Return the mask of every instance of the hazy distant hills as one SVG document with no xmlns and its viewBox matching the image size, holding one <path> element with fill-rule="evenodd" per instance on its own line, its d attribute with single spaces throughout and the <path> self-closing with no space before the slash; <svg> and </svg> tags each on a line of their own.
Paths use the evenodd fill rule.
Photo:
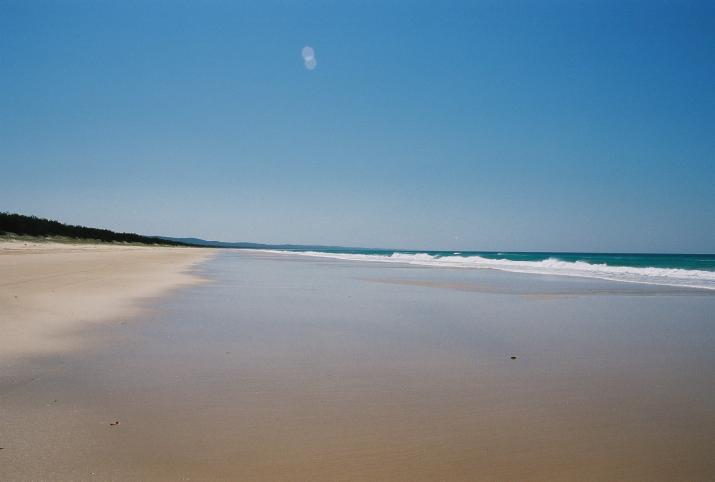
<svg viewBox="0 0 715 482">
<path fill-rule="evenodd" d="M 184 238 L 157 236 L 158 238 L 179 243 L 210 247 L 233 248 L 244 248 L 269 249 L 269 245 L 256 243 L 242 242 L 227 242 L 212 240 L 206 240 L 199 238 L 190 237 Z"/>
<path fill-rule="evenodd" d="M 289 250 L 315 250 L 326 251 L 335 250 L 356 249 L 358 250 L 362 248 L 349 248 L 338 246 L 310 245 L 288 244 L 267 244 L 247 242 L 230 242 L 206 240 L 198 238 L 181 238 L 157 236 L 157 238 L 173 242 L 201 246 L 224 248 L 262 249 Z"/>
</svg>

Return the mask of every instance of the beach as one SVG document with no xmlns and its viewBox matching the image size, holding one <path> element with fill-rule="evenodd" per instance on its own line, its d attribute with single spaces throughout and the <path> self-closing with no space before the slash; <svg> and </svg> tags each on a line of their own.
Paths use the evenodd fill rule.
<svg viewBox="0 0 715 482">
<path fill-rule="evenodd" d="M 0 388 L 0 480 L 327 480 L 712 480 L 715 476 L 712 448 L 715 443 L 715 291 L 475 269 L 456 269 L 325 259 L 257 251 L 174 248 L 66 248 L 64 253 L 0 254 L 2 321 L 17 342 L 2 340 Z M 126 290 L 120 302 L 103 293 L 105 283 L 115 292 Z M 56 309 L 57 330 L 39 315 Z M 32 299 L 19 307 L 13 296 Z"/>
<path fill-rule="evenodd" d="M 80 244 L 50 242 L 0 241 L 0 327 L 3 335 L 0 339 L 0 363 L 7 363 L 17 358 L 69 350 L 79 343 L 81 338 L 73 335 L 87 323 L 130 317 L 137 314 L 137 300 L 155 297 L 173 288 L 202 281 L 186 272 L 190 267 L 211 255 L 211 250 L 192 248 L 176 248 L 84 243 Z"/>
</svg>

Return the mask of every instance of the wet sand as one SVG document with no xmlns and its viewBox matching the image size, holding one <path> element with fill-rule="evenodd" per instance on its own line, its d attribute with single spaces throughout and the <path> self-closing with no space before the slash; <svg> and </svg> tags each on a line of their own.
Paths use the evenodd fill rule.
<svg viewBox="0 0 715 482">
<path fill-rule="evenodd" d="M 224 251 L 196 271 L 211 283 L 183 287 L 160 302 L 148 301 L 137 315 L 122 322 L 90 325 L 80 333 L 82 349 L 35 356 L 1 373 L 0 391 L 0 480 L 712 480 L 715 476 L 712 448 L 715 444 L 715 296 L 709 293 L 601 281 L 470 270 L 436 269 Z"/>
</svg>

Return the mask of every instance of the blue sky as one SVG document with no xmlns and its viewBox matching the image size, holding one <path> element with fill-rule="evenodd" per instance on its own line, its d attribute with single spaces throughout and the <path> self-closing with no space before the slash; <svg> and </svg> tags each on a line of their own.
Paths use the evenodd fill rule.
<svg viewBox="0 0 715 482">
<path fill-rule="evenodd" d="M 181 2 L 0 1 L 0 210 L 40 215 L 68 222 L 144 233 L 235 240 L 439 249 L 715 252 L 715 2 L 542 1 L 538 2 Z M 318 65 L 312 72 L 304 67 L 301 48 L 312 45 Z"/>
</svg>

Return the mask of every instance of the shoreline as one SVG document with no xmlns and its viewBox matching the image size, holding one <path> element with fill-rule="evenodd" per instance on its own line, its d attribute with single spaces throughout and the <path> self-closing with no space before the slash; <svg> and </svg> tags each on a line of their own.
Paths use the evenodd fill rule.
<svg viewBox="0 0 715 482">
<path fill-rule="evenodd" d="M 0 479 L 17 480 L 424 480 L 615 480 L 710 480 L 715 471 L 711 456 L 715 393 L 706 367 L 713 366 L 715 330 L 711 321 L 715 298 L 646 287 L 626 293 L 592 293 L 612 285 L 608 281 L 546 278 L 485 270 L 448 270 L 354 262 L 335 263 L 222 249 L 199 269 L 212 283 L 189 286 L 171 296 L 140 304 L 139 317 L 79 325 L 83 349 L 21 359 L 5 368 L 0 385 Z M 119 251 L 117 257 L 134 260 L 139 257 Z"/>
<path fill-rule="evenodd" d="M 203 282 L 203 279 L 188 272 L 191 268 L 215 254 L 212 249 L 185 247 L 163 247 L 110 244 L 36 242 L 16 240 L 0 242 L 0 325 L 3 335 L 0 339 L 0 364 L 26 356 L 43 355 L 67 351 L 79 346 L 82 341 L 77 332 L 83 325 L 110 321 L 122 317 L 131 317 L 141 312 L 140 301 L 159 296 L 179 287 Z"/>
<path fill-rule="evenodd" d="M 592 261 L 579 259 L 561 260 L 560 255 L 570 256 L 577 253 L 536 253 L 550 256 L 544 259 L 521 260 L 505 258 L 484 258 L 476 251 L 467 257 L 462 254 L 443 251 L 426 251 L 422 252 L 396 251 L 389 255 L 379 250 L 363 250 L 366 252 L 295 251 L 264 249 L 252 249 L 267 254 L 290 256 L 298 256 L 345 261 L 365 262 L 444 269 L 483 269 L 530 275 L 602 280 L 613 282 L 715 292 L 715 271 L 703 268 L 690 268 L 649 265 L 608 264 L 605 258 L 594 265 Z M 618 256 L 617 253 L 602 253 L 601 257 Z M 691 255 L 671 254 L 666 256 L 699 256 Z M 505 252 L 499 254 L 522 254 L 519 252 Z M 643 256 L 640 254 L 632 254 L 628 256 Z"/>
</svg>

